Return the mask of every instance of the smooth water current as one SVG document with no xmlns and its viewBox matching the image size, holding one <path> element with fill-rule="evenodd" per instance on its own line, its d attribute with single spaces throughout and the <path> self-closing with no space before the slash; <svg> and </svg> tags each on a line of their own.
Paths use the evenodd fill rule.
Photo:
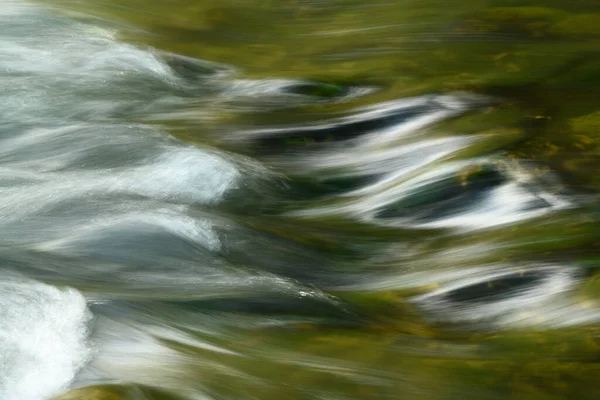
<svg viewBox="0 0 600 400">
<path fill-rule="evenodd" d="M 598 202 L 600 149 L 600 6 L 594 1 L 407 1 L 376 3 L 361 1 L 40 1 L 0 0 L 0 400 L 261 399 L 595 399 L 600 397 L 600 239 Z"/>
</svg>

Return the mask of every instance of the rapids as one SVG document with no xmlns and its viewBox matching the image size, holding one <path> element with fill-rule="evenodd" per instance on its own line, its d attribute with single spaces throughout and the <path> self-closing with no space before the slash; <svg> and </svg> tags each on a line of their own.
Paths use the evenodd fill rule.
<svg viewBox="0 0 600 400">
<path fill-rule="evenodd" d="M 0 1 L 0 400 L 89 399 L 539 399 L 594 398 L 600 376 L 597 174 L 597 104 L 583 93 L 577 77 L 593 77 L 598 37 L 590 25 L 570 29 L 569 18 L 598 18 L 593 5 L 579 0 L 572 10 L 554 0 L 539 8 L 482 2 L 470 11 L 459 5 L 446 16 L 438 15 L 448 2 L 382 4 L 354 1 L 267 2 L 258 6 L 242 1 L 103 1 Z M 486 60 L 496 65 L 514 57 L 525 57 L 490 73 L 475 69 L 484 46 L 496 47 Z M 570 51 L 557 46 L 552 59 L 544 41 L 570 42 Z M 564 104 L 558 92 L 583 99 Z M 561 68 L 573 68 L 570 84 Z M 400 22 L 387 21 L 404 9 Z M 529 70 L 541 58 L 549 63 Z"/>
</svg>

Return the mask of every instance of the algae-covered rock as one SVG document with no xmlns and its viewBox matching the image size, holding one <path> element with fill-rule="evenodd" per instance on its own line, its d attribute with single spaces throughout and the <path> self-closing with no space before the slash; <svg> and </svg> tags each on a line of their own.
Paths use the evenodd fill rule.
<svg viewBox="0 0 600 400">
<path fill-rule="evenodd" d="M 517 34 L 540 38 L 545 37 L 579 37 L 600 36 L 600 13 L 588 13 L 572 14 L 558 9 L 543 7 L 519 6 L 521 7 L 502 7 L 492 8 L 467 18 L 459 30 L 464 30 L 471 33 L 500 33 Z"/>
<path fill-rule="evenodd" d="M 600 178 L 597 173 L 600 163 L 600 110 L 592 113 L 570 119 L 569 124 L 573 134 L 569 136 L 574 152 L 564 163 L 565 168 L 570 173 L 576 175 L 582 183 L 596 187 L 600 187 Z"/>
<path fill-rule="evenodd" d="M 598 304 L 594 302 L 600 301 L 600 272 L 596 272 L 588 278 L 582 287 L 581 293 L 584 299 L 584 306 L 594 307 Z M 600 265 L 600 260 L 598 260 L 596 265 Z"/>
<path fill-rule="evenodd" d="M 77 388 L 51 398 L 50 400 L 181 400 L 181 396 L 174 396 L 158 389 L 134 385 L 95 385 L 85 387 Z"/>
<path fill-rule="evenodd" d="M 341 97 L 347 93 L 348 89 L 334 84 L 322 83 L 304 82 L 287 88 L 287 91 L 291 93 L 310 96 L 325 98 L 330 98 Z"/>
<path fill-rule="evenodd" d="M 403 198 L 382 209 L 375 215 L 379 218 L 409 218 L 425 222 L 429 222 L 440 218 L 458 214 L 472 207 L 487 196 L 491 190 L 506 182 L 508 178 L 493 164 L 474 164 L 455 173 L 440 177 L 422 185 L 417 185 Z"/>
<path fill-rule="evenodd" d="M 600 13 L 593 13 L 591 14 L 581 14 L 570 16 L 566 18 L 552 27 L 551 32 L 563 36 L 600 36 Z"/>
<path fill-rule="evenodd" d="M 122 388 L 114 386 L 90 386 L 72 390 L 52 398 L 52 400 L 127 400 L 131 398 L 126 397 L 124 390 Z"/>
<path fill-rule="evenodd" d="M 570 121 L 571 126 L 574 131 L 580 134 L 587 135 L 591 135 L 589 140 L 593 140 L 593 136 L 600 137 L 600 110 L 592 113 L 575 118 Z"/>
<path fill-rule="evenodd" d="M 489 9 L 466 20 L 465 26 L 467 30 L 479 33 L 509 33 L 529 35 L 535 37 L 540 37 L 545 36 L 551 32 L 554 25 L 565 19 L 568 15 L 566 12 L 552 8 L 540 7 L 499 7 Z"/>
</svg>

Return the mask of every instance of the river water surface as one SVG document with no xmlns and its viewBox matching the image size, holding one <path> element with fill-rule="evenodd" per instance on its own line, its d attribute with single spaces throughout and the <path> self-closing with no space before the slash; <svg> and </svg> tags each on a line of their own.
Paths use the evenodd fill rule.
<svg viewBox="0 0 600 400">
<path fill-rule="evenodd" d="M 0 0 L 0 400 L 398 399 L 597 399 L 600 392 L 600 243 L 598 194 L 600 183 L 600 11 L 597 1 L 438 0 L 382 2 L 351 0 L 267 1 L 231 0 L 64 0 L 32 1 Z"/>
</svg>

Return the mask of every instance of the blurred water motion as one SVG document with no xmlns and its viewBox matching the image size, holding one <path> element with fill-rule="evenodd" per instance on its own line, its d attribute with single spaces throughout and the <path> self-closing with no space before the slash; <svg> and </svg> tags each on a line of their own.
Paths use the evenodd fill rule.
<svg viewBox="0 0 600 400">
<path fill-rule="evenodd" d="M 127 0 L 95 2 L 72 0 L 0 1 L 0 321 L 0 400 L 233 399 L 596 399 L 600 377 L 598 181 L 600 116 L 600 8 L 596 1 L 409 1 L 370 3 L 363 1 Z"/>
</svg>

